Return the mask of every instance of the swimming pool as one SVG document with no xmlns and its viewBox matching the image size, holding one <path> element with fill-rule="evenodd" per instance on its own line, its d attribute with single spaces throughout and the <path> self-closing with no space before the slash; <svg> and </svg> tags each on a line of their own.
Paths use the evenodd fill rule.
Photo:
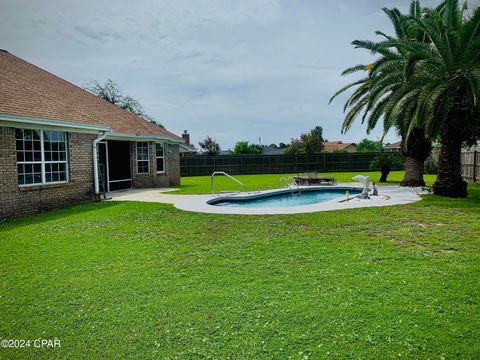
<svg viewBox="0 0 480 360">
<path fill-rule="evenodd" d="M 310 205 L 335 200 L 335 199 L 342 200 L 346 198 L 346 191 L 348 191 L 351 197 L 361 193 L 361 190 L 356 188 L 344 188 L 334 187 L 336 188 L 308 189 L 287 189 L 275 192 L 255 194 L 246 196 L 225 196 L 210 200 L 206 203 L 210 205 L 226 207 L 247 208 L 268 208 L 289 207 Z"/>
<path fill-rule="evenodd" d="M 233 193 L 218 195 L 205 194 L 201 195 L 177 195 L 174 204 L 175 208 L 187 211 L 217 214 L 266 215 L 294 214 L 338 210 L 406 204 L 421 200 L 419 194 L 411 189 L 397 186 L 378 186 L 380 196 L 372 196 L 368 199 L 361 199 L 355 195 L 361 193 L 361 187 L 346 185 L 306 187 L 300 187 L 301 195 L 295 199 L 291 199 L 291 190 L 286 188 L 253 192 Z M 260 198 L 264 200 L 273 199 L 280 195 L 286 196 L 286 201 L 294 201 L 295 205 L 291 203 L 287 206 L 260 206 L 254 201 Z M 326 194 L 312 201 L 309 196 L 314 197 L 314 192 Z M 253 205 L 237 206 L 238 201 L 246 201 Z M 351 201 L 344 201 L 346 190 L 350 193 Z M 307 201 L 311 204 L 303 205 L 296 205 L 303 201 Z M 296 196 L 297 190 L 295 186 L 294 191 Z"/>
</svg>

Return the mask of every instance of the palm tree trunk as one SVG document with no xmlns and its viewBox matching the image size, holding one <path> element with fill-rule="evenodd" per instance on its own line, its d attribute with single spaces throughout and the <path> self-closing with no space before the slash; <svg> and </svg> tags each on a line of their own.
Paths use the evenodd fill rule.
<svg viewBox="0 0 480 360">
<path fill-rule="evenodd" d="M 433 192 L 437 195 L 455 198 L 462 198 L 467 197 L 467 183 L 462 179 L 461 172 L 461 156 L 462 140 L 457 131 L 447 130 L 443 130 L 441 133 L 441 147 L 439 156 L 438 171 L 438 176 L 433 188 Z"/>
<path fill-rule="evenodd" d="M 400 186 L 416 187 L 426 186 L 423 178 L 424 172 L 424 164 L 431 151 L 431 140 L 425 136 L 425 131 L 420 128 L 414 128 L 407 141 L 406 146 L 403 144 L 405 140 L 402 143 L 402 152 L 404 156 L 405 175 L 404 178 L 400 184 Z"/>
<path fill-rule="evenodd" d="M 419 158 L 415 156 L 406 155 L 404 160 L 405 174 L 403 179 L 400 184 L 400 186 L 411 187 L 419 187 L 426 186 L 423 176 L 424 174 L 424 161 L 423 157 Z"/>
<path fill-rule="evenodd" d="M 382 165 L 381 168 L 381 176 L 379 182 L 383 183 L 386 182 L 391 169 L 390 168 L 390 167 Z"/>
</svg>

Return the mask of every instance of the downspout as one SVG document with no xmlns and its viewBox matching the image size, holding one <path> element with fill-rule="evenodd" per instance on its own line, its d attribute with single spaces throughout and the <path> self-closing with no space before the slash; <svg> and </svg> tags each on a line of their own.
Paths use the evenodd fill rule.
<svg viewBox="0 0 480 360">
<path fill-rule="evenodd" d="M 104 132 L 104 133 L 100 135 L 95 139 L 93 141 L 93 145 L 92 143 L 93 149 L 93 166 L 94 166 L 93 170 L 94 174 L 94 178 L 95 196 L 99 195 L 100 192 L 99 187 L 99 180 L 98 167 L 97 146 L 98 143 L 106 138 L 106 132 Z"/>
</svg>

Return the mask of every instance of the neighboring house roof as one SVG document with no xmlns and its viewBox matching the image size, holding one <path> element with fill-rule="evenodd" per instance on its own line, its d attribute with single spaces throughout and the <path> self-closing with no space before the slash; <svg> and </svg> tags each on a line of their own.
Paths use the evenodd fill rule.
<svg viewBox="0 0 480 360">
<path fill-rule="evenodd" d="M 146 120 L 100 98 L 83 89 L 13 55 L 4 50 L 0 50 L 0 114 L 54 120 L 92 125 L 100 125 L 111 129 L 112 133 L 140 135 L 156 135 L 178 141 L 182 141 L 180 137 L 151 123 Z"/>
<path fill-rule="evenodd" d="M 323 142 L 324 150 L 326 152 L 340 151 L 345 150 L 348 148 L 357 145 L 354 143 L 344 143 L 341 141 L 329 141 L 327 142 Z"/>
<path fill-rule="evenodd" d="M 198 150 L 195 146 L 191 145 L 183 144 L 182 145 L 184 148 L 184 152 L 188 152 L 197 153 L 198 151 Z"/>
<path fill-rule="evenodd" d="M 284 154 L 284 149 L 282 149 L 274 147 L 267 146 L 262 149 L 262 155 L 280 155 Z"/>
<path fill-rule="evenodd" d="M 180 143 L 180 151 L 183 153 L 189 153 L 194 154 L 198 153 L 198 149 L 194 146 L 190 144 Z"/>
<path fill-rule="evenodd" d="M 384 148 L 385 150 L 392 149 L 400 149 L 401 147 L 401 141 L 400 141 L 390 144 L 385 145 Z"/>
</svg>

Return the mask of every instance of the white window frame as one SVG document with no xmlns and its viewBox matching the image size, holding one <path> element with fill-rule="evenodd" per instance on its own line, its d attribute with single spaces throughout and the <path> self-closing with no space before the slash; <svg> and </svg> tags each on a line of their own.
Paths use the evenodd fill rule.
<svg viewBox="0 0 480 360">
<path fill-rule="evenodd" d="M 136 173 L 142 175 L 151 173 L 150 172 L 150 153 L 149 149 L 150 147 L 150 143 L 147 141 L 137 141 L 135 145 L 136 145 L 135 149 L 136 155 L 136 170 L 135 168 Z M 147 145 L 147 160 L 139 160 L 138 155 L 138 145 L 141 143 L 146 143 Z M 144 162 L 146 161 L 147 163 L 147 172 L 139 172 L 138 169 L 138 163 L 140 162 Z"/>
<path fill-rule="evenodd" d="M 23 184 L 18 184 L 18 166 L 17 169 L 17 183 L 19 187 L 33 187 L 38 186 L 60 184 L 64 184 L 69 182 L 69 166 L 68 139 L 67 132 L 54 130 L 47 130 L 25 129 L 22 128 L 18 130 L 26 130 L 37 131 L 40 133 L 41 155 L 41 161 L 18 161 L 16 157 L 16 165 L 23 164 L 41 164 L 41 177 L 42 181 L 41 183 Z M 50 131 L 62 133 L 64 134 L 65 144 L 65 161 L 46 161 L 45 158 L 44 133 L 44 131 Z M 61 163 L 65 163 L 66 180 L 62 181 L 48 182 L 46 180 L 46 164 L 59 164 Z M 17 139 L 15 135 L 15 147 L 16 145 Z M 16 154 L 18 150 L 16 146 L 16 153 Z"/>
<path fill-rule="evenodd" d="M 155 151 L 156 163 L 155 161 L 156 170 L 157 174 L 162 174 L 166 173 L 165 152 L 165 143 L 162 143 L 159 142 L 155 143 Z M 157 167 L 158 159 L 160 159 L 161 157 L 163 165 L 163 169 L 162 171 L 158 171 L 158 165 Z M 157 153 L 157 145 L 163 146 L 162 147 L 162 156 L 158 156 Z"/>
</svg>

